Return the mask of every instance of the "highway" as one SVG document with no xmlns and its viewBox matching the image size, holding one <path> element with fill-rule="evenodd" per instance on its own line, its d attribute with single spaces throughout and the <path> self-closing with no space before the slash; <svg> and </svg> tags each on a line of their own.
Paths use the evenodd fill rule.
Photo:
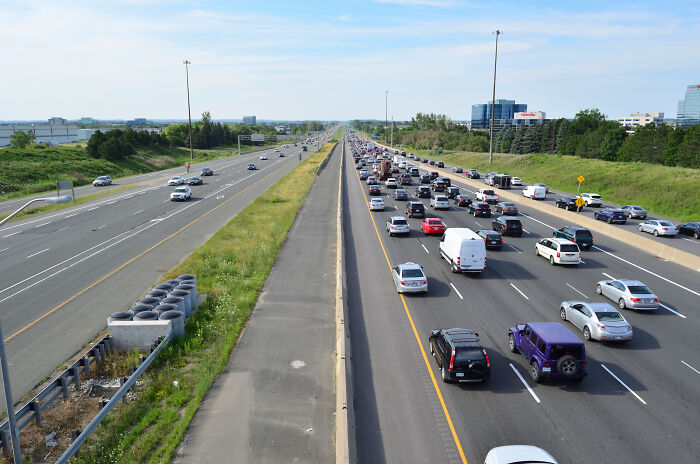
<svg viewBox="0 0 700 464">
<path fill-rule="evenodd" d="M 646 254 L 614 239 L 596 234 L 596 248 L 583 253 L 583 263 L 576 267 L 553 266 L 533 253 L 536 241 L 562 225 L 559 219 L 535 210 L 525 201 L 518 204 L 524 237 L 504 237 L 505 246 L 499 251 L 487 251 L 487 269 L 480 275 L 453 274 L 438 253 L 439 238 L 420 234 L 420 219 L 408 219 L 412 231 L 408 237 L 389 237 L 384 225 L 387 217 L 404 214 L 404 202 L 394 202 L 382 185 L 385 212 L 370 212 L 367 207 L 367 188 L 354 167 L 351 150 L 347 150 L 344 177 L 344 223 L 347 287 L 352 347 L 352 360 L 357 449 L 360 462 L 482 462 L 489 449 L 507 444 L 530 444 L 546 449 L 562 463 L 653 462 L 695 463 L 700 453 L 696 430 L 700 430 L 700 352 L 693 341 L 700 330 L 699 316 L 700 286 L 697 273 Z M 583 340 L 581 332 L 558 317 L 561 300 L 609 301 L 595 294 L 595 282 L 610 277 L 640 279 L 659 295 L 664 307 L 654 312 L 624 311 L 623 316 L 634 326 L 634 340 L 625 344 L 586 342 L 588 376 L 579 384 L 560 382 L 536 385 L 527 374 L 525 359 L 508 351 L 507 328 L 530 321 L 561 322 Z M 491 359 L 491 380 L 484 384 L 444 385 L 426 342 L 432 328 L 467 327 L 477 331 Z M 421 264 L 429 278 L 430 294 L 398 296 L 391 277 L 390 266 L 409 261 Z M 490 219 L 469 216 L 465 208 L 455 207 L 433 214 L 424 198 L 428 216 L 439 216 L 447 226 L 490 229 Z M 473 197 L 473 188 L 453 182 Z M 416 181 L 412 187 L 406 187 L 412 199 Z"/>
<path fill-rule="evenodd" d="M 145 184 L 77 206 L 11 223 L 0 229 L 0 314 L 10 366 L 12 384 L 16 398 L 27 392 L 57 367 L 74 355 L 106 326 L 106 316 L 113 312 L 126 309 L 139 298 L 168 270 L 178 263 L 277 180 L 299 163 L 301 148 L 291 145 L 283 151 L 288 156 L 280 157 L 271 149 L 267 151 L 269 160 L 258 160 L 260 152 L 206 163 L 215 171 L 213 176 L 203 177 L 204 185 L 192 187 L 192 200 L 185 202 L 170 202 L 169 195 L 174 188 L 166 185 L 173 170 L 150 174 Z M 257 164 L 258 170 L 247 170 L 249 162 Z M 314 152 L 315 147 L 310 146 L 304 157 Z"/>
</svg>

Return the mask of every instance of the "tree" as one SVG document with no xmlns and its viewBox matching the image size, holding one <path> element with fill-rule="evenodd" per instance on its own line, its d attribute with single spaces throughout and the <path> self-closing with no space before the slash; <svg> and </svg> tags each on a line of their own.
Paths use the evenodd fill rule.
<svg viewBox="0 0 700 464">
<path fill-rule="evenodd" d="M 501 138 L 500 147 L 500 153 L 510 153 L 512 150 L 512 146 L 515 136 L 515 131 L 511 128 L 507 128 L 499 133 Z"/>
<path fill-rule="evenodd" d="M 542 129 L 541 140 L 539 152 L 552 154 L 554 151 L 556 131 L 556 121 L 548 121 Z"/>
<path fill-rule="evenodd" d="M 19 130 L 10 135 L 10 141 L 12 146 L 18 148 L 23 149 L 27 147 L 32 141 L 33 136 L 29 133 L 22 131 L 24 130 Z"/>
<path fill-rule="evenodd" d="M 569 121 L 563 118 L 559 120 L 558 128 L 556 132 L 555 143 L 555 149 L 554 151 L 558 154 L 564 154 L 566 147 L 566 140 L 568 133 Z"/>
<path fill-rule="evenodd" d="M 538 127 L 542 127 L 539 124 L 538 126 L 526 128 L 523 137 L 521 148 L 521 152 L 525 154 L 532 153 L 539 151 L 540 145 L 540 136 L 538 133 Z"/>
<path fill-rule="evenodd" d="M 599 125 L 606 121 L 606 116 L 597 109 L 585 109 L 587 110 L 582 110 L 577 113 L 571 125 L 570 131 L 577 134 L 583 134 L 588 131 L 597 129 Z"/>
<path fill-rule="evenodd" d="M 678 164 L 682 166 L 694 168 L 700 168 L 700 125 L 694 125 L 685 131 L 683 141 L 678 148 L 677 154 Z"/>
<path fill-rule="evenodd" d="M 685 133 L 682 128 L 676 128 L 668 133 L 667 142 L 662 155 L 662 161 L 665 166 L 674 166 L 679 164 L 678 153 L 680 147 L 684 139 Z"/>
<path fill-rule="evenodd" d="M 618 159 L 621 161 L 635 161 L 658 164 L 662 162 L 664 150 L 668 141 L 668 133 L 673 130 L 670 126 L 663 124 L 657 127 L 653 122 L 636 128 L 634 134 L 626 138 L 619 151 Z"/>
<path fill-rule="evenodd" d="M 625 127 L 619 125 L 616 128 L 609 129 L 605 136 L 601 144 L 600 151 L 601 158 L 608 161 L 615 161 L 618 156 L 618 152 L 624 141 L 627 135 Z"/>
<path fill-rule="evenodd" d="M 521 126 L 515 133 L 515 134 L 511 148 L 511 152 L 517 154 L 524 154 L 523 147 L 523 143 L 525 136 L 526 129 L 525 126 Z"/>
</svg>

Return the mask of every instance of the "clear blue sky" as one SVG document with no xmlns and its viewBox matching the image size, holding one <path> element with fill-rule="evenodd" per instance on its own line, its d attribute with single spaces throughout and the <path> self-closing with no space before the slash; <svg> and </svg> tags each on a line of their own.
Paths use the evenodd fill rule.
<svg viewBox="0 0 700 464">
<path fill-rule="evenodd" d="M 700 84 L 700 3 L 696 1 L 588 2 L 432 0 L 318 1 L 174 1 L 164 0 L 46 1 L 0 0 L 0 40 L 4 45 L 0 120 L 46 119 L 51 116 L 110 118 L 187 118 L 184 59 L 189 59 L 193 117 L 208 109 L 214 118 L 238 118 L 250 114 L 262 119 L 324 119 L 385 118 L 384 90 L 389 90 L 389 118 L 408 119 L 417 112 L 443 113 L 456 120 L 470 119 L 472 104 L 489 101 L 491 93 L 494 45 L 493 30 L 500 29 L 497 96 L 528 104 L 528 109 L 546 111 L 549 117 L 572 117 L 579 109 L 597 107 L 612 119 L 633 112 L 661 111 L 672 119 L 688 84 Z"/>
</svg>

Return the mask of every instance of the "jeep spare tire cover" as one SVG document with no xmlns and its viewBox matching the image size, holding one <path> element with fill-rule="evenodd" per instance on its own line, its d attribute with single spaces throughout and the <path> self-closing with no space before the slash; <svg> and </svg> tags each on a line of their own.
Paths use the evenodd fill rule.
<svg viewBox="0 0 700 464">
<path fill-rule="evenodd" d="M 578 363 L 575 357 L 570 355 L 565 355 L 560 358 L 557 362 L 556 366 L 559 373 L 565 376 L 571 376 L 575 375 L 578 371 Z"/>
</svg>

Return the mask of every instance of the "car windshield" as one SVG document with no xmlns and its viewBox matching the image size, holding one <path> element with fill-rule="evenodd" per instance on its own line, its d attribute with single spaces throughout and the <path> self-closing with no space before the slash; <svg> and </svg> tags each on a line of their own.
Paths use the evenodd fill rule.
<svg viewBox="0 0 700 464">
<path fill-rule="evenodd" d="M 578 252 L 579 250 L 577 245 L 566 244 L 562 244 L 561 247 L 561 252 Z"/>
<path fill-rule="evenodd" d="M 605 312 L 596 312 L 596 315 L 599 321 L 604 322 L 612 322 L 623 321 L 623 319 L 621 315 L 617 312 L 611 312 L 607 311 Z"/>
<path fill-rule="evenodd" d="M 456 350 L 455 357 L 455 362 L 459 362 L 477 360 L 483 359 L 483 352 L 479 348 L 473 347 L 463 347 Z"/>
<path fill-rule="evenodd" d="M 422 270 L 418 269 L 403 269 L 402 274 L 402 278 L 420 278 L 424 277 Z"/>
<path fill-rule="evenodd" d="M 644 285 L 637 285 L 633 286 L 628 286 L 628 289 L 631 294 L 652 294 L 652 293 L 650 289 Z"/>
<path fill-rule="evenodd" d="M 643 208 L 639 206 L 632 206 L 629 208 L 636 210 L 643 210 Z"/>
<path fill-rule="evenodd" d="M 550 359 L 556 360 L 565 355 L 572 355 L 577 359 L 581 359 L 582 355 L 582 347 L 579 345 L 571 345 L 553 344 L 550 349 Z"/>
<path fill-rule="evenodd" d="M 492 190 L 484 190 L 483 193 L 489 195 L 493 195 L 494 193 L 494 191 Z"/>
</svg>

